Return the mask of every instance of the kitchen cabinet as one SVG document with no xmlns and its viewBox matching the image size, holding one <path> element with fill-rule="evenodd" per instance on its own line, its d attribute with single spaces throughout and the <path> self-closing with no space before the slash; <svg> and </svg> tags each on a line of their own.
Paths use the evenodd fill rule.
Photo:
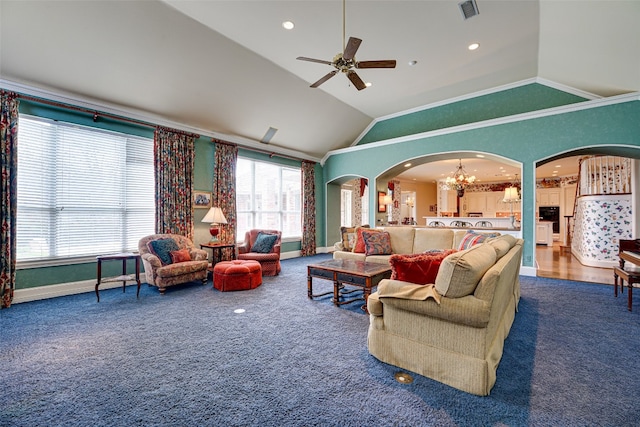
<svg viewBox="0 0 640 427">
<path fill-rule="evenodd" d="M 488 192 L 469 192 L 465 193 L 463 207 L 463 211 L 465 215 L 472 213 L 481 212 L 484 217 L 495 217 L 497 212 L 511 212 L 511 204 L 504 202 L 503 203 L 504 191 L 490 191 Z M 520 212 L 520 202 L 513 202 L 513 212 Z"/>
<path fill-rule="evenodd" d="M 451 212 L 458 213 L 457 200 L 457 192 L 454 190 L 442 190 L 441 188 L 439 195 L 439 204 L 438 209 L 439 213 L 446 212 Z"/>
<path fill-rule="evenodd" d="M 487 209 L 487 205 L 486 201 L 487 197 L 485 192 L 467 192 L 464 197 L 465 201 L 465 212 L 477 212 L 484 213 Z"/>
<path fill-rule="evenodd" d="M 537 206 L 560 206 L 560 188 L 549 188 L 547 189 L 539 189 L 536 191 L 537 201 Z"/>
<path fill-rule="evenodd" d="M 552 223 L 550 222 L 542 221 L 536 223 L 536 244 L 543 245 L 552 246 L 553 242 L 553 236 Z"/>
</svg>

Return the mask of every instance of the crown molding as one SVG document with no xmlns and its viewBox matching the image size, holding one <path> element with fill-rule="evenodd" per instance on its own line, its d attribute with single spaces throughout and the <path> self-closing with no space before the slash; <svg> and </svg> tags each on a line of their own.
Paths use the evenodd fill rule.
<svg viewBox="0 0 640 427">
<path fill-rule="evenodd" d="M 160 116 L 151 114 L 145 111 L 129 108 L 125 108 L 87 97 L 81 97 L 75 94 L 67 92 L 50 90 L 4 79 L 0 79 L 0 87 L 6 90 L 35 97 L 58 102 L 136 120 L 147 123 L 152 126 L 158 125 L 225 141 L 236 144 L 242 148 L 252 149 L 284 156 L 317 162 L 321 162 L 321 159 L 298 151 L 268 145 L 259 141 L 240 136 L 227 134 L 193 127 L 166 119 Z"/>
</svg>

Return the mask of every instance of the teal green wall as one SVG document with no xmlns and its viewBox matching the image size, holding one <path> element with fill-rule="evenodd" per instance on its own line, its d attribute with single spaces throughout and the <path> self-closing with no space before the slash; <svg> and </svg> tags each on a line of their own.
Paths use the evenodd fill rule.
<svg viewBox="0 0 640 427">
<path fill-rule="evenodd" d="M 145 137 L 153 138 L 154 128 L 134 125 L 126 122 L 99 117 L 97 121 L 93 122 L 93 115 L 30 101 L 20 100 L 19 113 L 26 114 L 114 131 Z M 16 272 L 16 289 L 23 289 L 54 284 L 95 279 L 97 267 L 95 261 L 85 263 L 47 267 L 21 269 Z M 215 146 L 210 137 L 202 136 L 195 141 L 194 178 L 194 189 L 211 192 L 213 188 Z M 317 226 L 316 231 L 317 247 L 324 246 L 324 232 L 326 228 L 323 215 L 319 214 L 324 211 L 324 191 L 322 166 L 317 164 L 315 168 L 316 172 L 316 178 L 315 182 L 317 195 L 316 214 Z M 301 162 L 246 150 L 239 149 L 240 155 L 257 160 L 289 166 L 300 167 Z M 122 262 L 104 262 L 102 267 L 104 277 L 121 275 Z M 208 228 L 208 224 L 202 224 L 201 220 L 206 213 L 207 209 L 194 209 L 194 225 L 196 229 L 203 228 Z M 299 241 L 282 243 L 282 252 L 300 251 L 301 246 Z M 128 271 L 134 271 L 135 264 L 132 260 L 128 265 Z"/>
<path fill-rule="evenodd" d="M 542 85 L 535 83 L 460 101 L 380 121 L 375 124 L 359 142 L 358 145 L 404 136 L 411 135 L 482 121 L 561 106 L 585 101 L 584 98 Z"/>
<path fill-rule="evenodd" d="M 622 103 L 498 125 L 385 145 L 377 144 L 339 152 L 329 157 L 324 165 L 325 184 L 347 175 L 356 175 L 366 177 L 373 180 L 392 167 L 413 159 L 441 153 L 463 151 L 495 154 L 521 163 L 523 168 L 523 208 L 522 232 L 526 242 L 523 257 L 523 266 L 533 266 L 535 247 L 534 239 L 535 179 L 536 162 L 563 153 L 579 154 L 589 147 L 598 147 L 599 152 L 640 158 L 640 100 Z M 370 202 L 370 212 L 375 213 L 375 202 L 372 194 Z M 328 223 L 326 227 L 339 227 L 339 223 Z"/>
</svg>

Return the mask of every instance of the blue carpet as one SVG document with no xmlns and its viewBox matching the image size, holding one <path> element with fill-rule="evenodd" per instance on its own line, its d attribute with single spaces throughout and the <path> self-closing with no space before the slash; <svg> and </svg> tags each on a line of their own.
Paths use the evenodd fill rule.
<svg viewBox="0 0 640 427">
<path fill-rule="evenodd" d="M 414 383 L 405 386 L 394 381 L 395 367 L 380 362 L 368 354 L 366 344 L 368 318 L 360 309 L 361 302 L 335 308 L 327 297 L 312 301 L 306 296 L 306 264 L 330 258 L 326 255 L 283 261 L 280 277 L 265 277 L 263 286 L 251 291 L 221 293 L 209 286 L 191 284 L 168 289 L 164 296 L 144 284 L 138 301 L 133 288 L 101 291 L 101 303 L 90 293 L 19 304 L 0 312 L 0 426 L 450 426 L 637 426 L 640 419 L 640 357 L 640 304 L 635 304 L 632 314 L 626 310 L 626 297 L 614 299 L 611 286 L 522 276 L 522 301 L 500 362 L 497 382 L 488 398 L 470 395 L 416 374 Z M 318 292 L 332 287 L 329 281 L 313 280 Z"/>
</svg>

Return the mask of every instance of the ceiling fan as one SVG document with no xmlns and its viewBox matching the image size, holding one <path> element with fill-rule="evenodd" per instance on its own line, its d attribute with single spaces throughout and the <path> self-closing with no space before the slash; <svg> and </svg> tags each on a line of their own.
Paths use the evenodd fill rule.
<svg viewBox="0 0 640 427">
<path fill-rule="evenodd" d="M 354 69 L 380 68 L 395 68 L 396 64 L 396 60 L 382 60 L 360 61 L 355 61 L 355 55 L 362 41 L 362 40 L 351 36 L 345 46 L 345 0 L 343 0 L 343 52 L 336 55 L 332 61 L 328 61 L 305 57 L 298 57 L 295 59 L 299 60 L 319 63 L 333 66 L 335 69 L 324 76 L 309 87 L 316 88 L 334 76 L 339 72 L 345 73 L 348 78 L 359 91 L 367 87 Z"/>
</svg>

